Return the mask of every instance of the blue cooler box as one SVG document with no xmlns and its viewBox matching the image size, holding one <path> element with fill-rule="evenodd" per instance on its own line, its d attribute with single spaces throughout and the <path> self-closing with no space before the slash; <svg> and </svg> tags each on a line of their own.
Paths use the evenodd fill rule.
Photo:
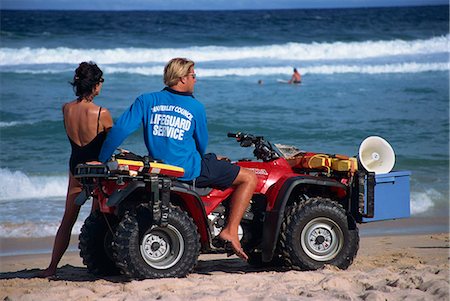
<svg viewBox="0 0 450 301">
<path fill-rule="evenodd" d="M 404 218 L 410 217 L 410 179 L 411 171 L 395 171 L 385 174 L 379 174 L 375 175 L 374 200 L 374 218 L 363 218 L 362 222 L 368 222 L 391 219 Z M 366 201 L 366 209 L 367 207 L 367 199 Z"/>
</svg>

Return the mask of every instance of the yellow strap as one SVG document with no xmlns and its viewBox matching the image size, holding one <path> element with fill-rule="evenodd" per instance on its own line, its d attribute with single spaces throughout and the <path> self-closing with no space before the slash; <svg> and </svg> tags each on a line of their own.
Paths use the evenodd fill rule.
<svg viewBox="0 0 450 301">
<path fill-rule="evenodd" d="M 150 165 L 151 168 L 157 168 L 174 171 L 180 172 L 184 172 L 184 169 L 181 167 L 159 163 L 157 163 L 151 162 Z"/>
<path fill-rule="evenodd" d="M 184 174 L 184 169 L 180 167 L 166 164 L 153 162 L 150 162 L 150 168 L 156 168 L 174 171 L 179 172 L 183 172 Z M 141 161 L 130 160 L 122 159 L 117 159 L 118 164 L 123 165 L 131 165 L 140 167 L 144 167 L 144 163 Z"/>
<path fill-rule="evenodd" d="M 122 159 L 117 159 L 118 164 L 123 165 L 132 165 L 142 167 L 144 166 L 144 163 L 141 161 L 130 160 Z"/>
</svg>

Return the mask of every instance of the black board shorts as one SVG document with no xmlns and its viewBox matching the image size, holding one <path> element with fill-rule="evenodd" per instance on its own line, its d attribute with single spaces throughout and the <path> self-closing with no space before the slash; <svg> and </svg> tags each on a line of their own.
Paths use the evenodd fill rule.
<svg viewBox="0 0 450 301">
<path fill-rule="evenodd" d="M 195 182 L 195 186 L 200 188 L 205 187 L 210 187 L 219 189 L 224 190 L 231 187 L 239 172 L 240 171 L 240 167 L 229 162 L 224 160 L 218 160 L 216 155 L 212 153 L 204 155 L 201 162 L 201 169 L 200 176 L 196 178 Z"/>
</svg>

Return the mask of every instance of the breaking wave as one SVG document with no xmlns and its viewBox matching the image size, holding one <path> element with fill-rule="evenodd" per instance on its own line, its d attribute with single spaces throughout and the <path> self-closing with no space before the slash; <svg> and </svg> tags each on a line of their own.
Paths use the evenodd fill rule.
<svg viewBox="0 0 450 301">
<path fill-rule="evenodd" d="M 434 189 L 429 189 L 422 192 L 411 192 L 411 215 L 415 215 L 427 212 L 435 207 L 436 204 L 437 206 L 444 197 L 441 193 Z"/>
<path fill-rule="evenodd" d="M 24 223 L 8 223 L 0 224 L 0 238 L 27 238 L 48 237 L 55 236 L 57 231 L 60 224 L 59 222 L 45 223 L 37 223 L 28 222 Z M 81 217 L 80 220 L 76 222 L 72 230 L 72 234 L 79 234 L 81 230 L 83 224 L 83 220 Z"/>
<path fill-rule="evenodd" d="M 449 62 L 425 63 L 409 62 L 411 63 L 381 64 L 359 65 L 346 65 L 342 64 L 334 65 L 302 66 L 301 71 L 302 75 L 309 74 L 339 74 L 350 73 L 373 74 L 398 73 L 416 73 L 436 71 L 446 71 L 450 70 L 450 66 Z M 282 75 L 290 74 L 292 70 L 292 66 L 280 66 L 278 67 L 257 67 L 235 68 L 197 68 L 196 72 L 199 77 L 204 77 L 243 76 L 253 76 Z M 115 67 L 107 66 L 103 68 L 104 72 L 108 74 L 117 74 L 121 73 L 130 74 L 135 74 L 147 76 L 162 76 L 164 65 L 149 67 Z M 53 74 L 65 72 L 73 72 L 69 69 L 42 69 L 38 70 L 26 69 L 19 69 L 12 72 L 18 73 L 41 74 Z M 0 127 L 5 127 L 14 126 L 18 124 L 17 122 L 0 122 Z"/>
<path fill-rule="evenodd" d="M 4 121 L 0 121 L 0 128 L 5 128 L 23 125 L 25 124 L 29 125 L 35 123 L 30 121 L 24 122 L 20 121 L 10 121 L 8 122 Z M 1 172 L 0 170 L 0 174 L 1 176 Z"/>
<path fill-rule="evenodd" d="M 302 75 L 309 74 L 332 74 L 353 73 L 372 74 L 395 73 L 416 73 L 434 71 L 445 71 L 450 70 L 450 63 L 402 63 L 398 64 L 363 65 L 332 65 L 310 66 L 305 66 L 301 68 Z M 207 69 L 199 68 L 195 70 L 199 77 L 243 76 L 280 75 L 290 74 L 292 66 L 284 66 L 282 67 L 258 67 L 236 68 L 214 69 Z M 105 72 L 110 73 L 124 73 L 137 74 L 151 76 L 161 76 L 164 66 L 158 67 L 109 67 L 105 68 Z"/>
<path fill-rule="evenodd" d="M 20 199 L 30 199 L 39 198 L 41 199 L 49 197 L 60 197 L 65 198 L 67 187 L 68 178 L 63 176 L 30 176 L 20 171 L 11 171 L 6 168 L 0 168 L 0 177 L 3 181 L 0 181 L 0 201 Z"/>
<path fill-rule="evenodd" d="M 92 60 L 100 64 L 128 64 L 165 63 L 173 57 L 188 57 L 197 62 L 226 61 L 257 59 L 310 61 L 323 60 L 359 59 L 406 55 L 412 55 L 442 53 L 449 53 L 449 35 L 427 39 L 408 41 L 402 40 L 378 41 L 351 42 L 315 43 L 290 43 L 274 45 L 233 47 L 215 46 L 193 46 L 185 48 L 157 48 L 153 49 L 143 48 L 84 49 L 74 49 L 65 47 L 49 48 L 0 48 L 0 66 L 17 65 L 56 64 L 76 64 L 81 61 Z"/>
</svg>

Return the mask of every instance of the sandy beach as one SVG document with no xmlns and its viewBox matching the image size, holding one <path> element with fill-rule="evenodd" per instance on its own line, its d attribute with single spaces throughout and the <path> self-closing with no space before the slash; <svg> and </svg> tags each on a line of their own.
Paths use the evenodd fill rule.
<svg viewBox="0 0 450 301">
<path fill-rule="evenodd" d="M 226 300 L 239 301 L 282 300 L 367 301 L 428 300 L 450 301 L 449 154 L 449 2 L 444 0 L 310 1 L 138 1 L 112 0 L 69 1 L 1 0 L 0 93 L 0 301 L 30 300 L 41 301 Z M 234 256 L 202 254 L 195 269 L 184 278 L 133 280 L 124 276 L 98 277 L 90 274 L 79 255 L 78 234 L 85 219 L 89 214 L 91 202 L 82 206 L 68 250 L 60 263 L 55 277 L 44 279 L 36 277 L 49 264 L 54 237 L 64 213 L 71 153 L 62 106 L 80 96 L 72 85 L 78 76 L 74 72 L 82 61 L 94 61 L 102 71 L 101 90 L 93 103 L 108 110 L 116 123 L 124 112 L 138 112 L 147 94 L 165 89 L 164 68 L 173 57 L 185 57 L 195 61 L 195 74 L 178 74 L 189 79 L 195 100 L 180 104 L 183 110 L 160 107 L 158 121 L 146 113 L 133 121 L 149 121 L 156 133 L 130 124 L 123 129 L 127 137 L 119 147 L 140 155 L 159 153 L 147 140 L 155 135 L 176 141 L 194 132 L 200 152 L 221 154 L 260 174 L 265 189 L 257 189 L 254 204 L 245 217 L 257 221 L 269 215 L 253 214 L 277 200 L 287 195 L 287 184 L 313 184 L 307 176 L 305 182 L 288 179 L 294 175 L 280 163 L 260 162 L 253 166 L 255 149 L 228 137 L 227 133 L 245 133 L 271 141 L 264 148 L 277 144 L 292 146 L 305 153 L 357 157 L 360 164 L 344 168 L 362 167 L 361 159 L 374 166 L 391 161 L 395 174 L 379 176 L 376 203 L 375 217 L 392 216 L 409 218 L 359 225 L 359 250 L 352 264 L 344 271 L 330 265 L 315 271 L 302 271 L 285 268 L 256 268 Z M 335 193 L 345 207 L 356 213 L 359 205 L 346 203 L 358 197 L 344 171 L 333 171 L 333 167 L 324 169 L 301 168 L 294 171 L 318 176 L 311 194 L 307 185 L 291 190 L 299 195 L 328 197 Z M 369 136 L 379 136 L 387 141 L 366 160 L 358 147 Z M 301 83 L 289 84 L 294 68 L 301 73 Z M 208 138 L 197 126 L 207 119 Z M 348 187 L 348 194 L 341 193 L 338 183 Z M 102 115 L 96 134 L 105 127 Z M 289 202 L 300 202 L 292 192 Z M 168 161 L 165 154 L 154 158 Z M 409 205 L 403 195 L 408 189 Z M 215 203 L 203 198 L 208 207 Z M 389 154 L 392 146 L 396 159 Z M 328 161 L 319 155 L 318 161 Z"/>
<path fill-rule="evenodd" d="M 196 269 L 188 277 L 179 279 L 130 280 L 121 276 L 98 278 L 88 273 L 77 252 L 69 252 L 63 257 L 57 276 L 53 279 L 45 279 L 35 278 L 35 274 L 48 264 L 50 254 L 1 256 L 0 283 L 0 300 L 173 300 L 449 300 L 449 232 L 439 233 L 372 236 L 362 236 L 358 254 L 353 264 L 345 271 L 329 266 L 319 271 L 298 271 L 282 269 L 261 269 L 250 266 L 234 256 L 229 258 L 224 255 L 210 254 L 201 255 Z M 361 227 L 396 226 L 403 226 L 406 222 L 391 221 L 386 224 L 373 225 Z M 51 240 L 43 240 L 42 245 L 51 243 Z M 2 240 L 3 250 L 6 241 Z M 15 241 L 19 245 L 24 242 Z"/>
</svg>

